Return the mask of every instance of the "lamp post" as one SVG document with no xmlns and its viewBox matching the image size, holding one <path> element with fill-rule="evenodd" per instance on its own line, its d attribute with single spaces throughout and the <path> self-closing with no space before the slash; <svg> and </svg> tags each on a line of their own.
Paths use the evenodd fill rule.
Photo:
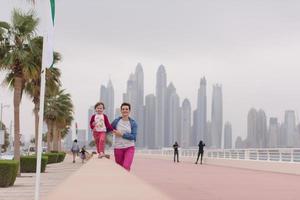
<svg viewBox="0 0 300 200">
<path fill-rule="evenodd" d="M 4 108 L 8 108 L 10 106 L 8 105 L 3 105 L 1 102 L 0 113 L 0 130 L 2 130 L 2 122 L 3 124 L 2 120 L 2 116 L 3 110 Z"/>
</svg>

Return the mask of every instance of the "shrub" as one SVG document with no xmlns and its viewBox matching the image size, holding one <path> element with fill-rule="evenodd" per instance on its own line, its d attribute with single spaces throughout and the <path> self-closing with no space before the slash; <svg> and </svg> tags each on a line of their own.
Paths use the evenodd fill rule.
<svg viewBox="0 0 300 200">
<path fill-rule="evenodd" d="M 66 154 L 65 152 L 59 152 L 58 155 L 58 161 L 56 162 L 63 162 L 65 158 Z"/>
<path fill-rule="evenodd" d="M 14 183 L 16 179 L 17 173 L 18 173 L 19 163 L 18 161 L 10 160 L 0 160 L 0 187 L 5 187 L 12 186 Z"/>
<path fill-rule="evenodd" d="M 22 156 L 20 159 L 21 173 L 32 173 L 36 172 L 36 156 Z M 46 156 L 42 156 L 41 163 L 41 172 L 45 172 L 46 166 L 48 162 L 48 157 Z"/>
<path fill-rule="evenodd" d="M 48 163 L 47 164 L 57 163 L 58 159 L 58 155 L 59 157 L 58 153 L 47 153 L 43 154 L 43 156 L 47 156 L 48 158 Z"/>
</svg>

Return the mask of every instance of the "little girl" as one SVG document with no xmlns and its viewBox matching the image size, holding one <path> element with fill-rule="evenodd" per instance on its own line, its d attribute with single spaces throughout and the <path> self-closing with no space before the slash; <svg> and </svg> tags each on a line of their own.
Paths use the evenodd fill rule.
<svg viewBox="0 0 300 200">
<path fill-rule="evenodd" d="M 106 137 L 106 133 L 114 130 L 111 125 L 106 115 L 104 114 L 103 113 L 105 108 L 104 103 L 100 102 L 98 102 L 94 106 L 96 114 L 93 115 L 90 120 L 90 127 L 93 131 L 93 135 L 94 137 L 98 155 L 98 158 L 106 157 L 109 158 L 109 156 L 106 156 L 104 152 L 105 142 Z"/>
<path fill-rule="evenodd" d="M 81 159 L 82 159 L 82 163 L 84 163 L 84 161 L 87 157 L 87 154 L 90 154 L 85 150 L 85 146 L 84 145 L 80 151 L 79 151 Z"/>
</svg>

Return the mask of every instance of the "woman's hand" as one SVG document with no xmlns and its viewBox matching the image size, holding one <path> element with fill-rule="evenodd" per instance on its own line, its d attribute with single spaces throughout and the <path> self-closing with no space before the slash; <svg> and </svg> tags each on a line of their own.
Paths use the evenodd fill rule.
<svg viewBox="0 0 300 200">
<path fill-rule="evenodd" d="M 115 130 L 114 129 L 113 134 L 118 137 L 122 137 L 123 135 L 123 133 L 117 130 Z"/>
</svg>

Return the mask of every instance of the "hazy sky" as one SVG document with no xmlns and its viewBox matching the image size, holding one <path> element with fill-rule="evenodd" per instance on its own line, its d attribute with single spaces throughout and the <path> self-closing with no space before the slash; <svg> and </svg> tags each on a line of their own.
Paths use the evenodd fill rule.
<svg viewBox="0 0 300 200">
<path fill-rule="evenodd" d="M 75 106 L 75 118 L 81 128 L 87 128 L 87 109 L 99 99 L 100 84 L 106 84 L 110 76 L 115 89 L 116 105 L 120 105 L 122 98 L 122 94 L 126 89 L 126 81 L 138 62 L 143 65 L 145 76 L 145 94 L 155 93 L 156 71 L 160 63 L 166 66 L 168 82 L 173 82 L 181 99 L 188 98 L 195 110 L 197 93 L 201 76 L 207 77 L 208 114 L 210 120 L 212 88 L 212 84 L 219 83 L 223 86 L 224 115 L 223 120 L 232 122 L 234 139 L 239 135 L 245 137 L 247 130 L 247 113 L 251 107 L 264 109 L 268 118 L 273 116 L 283 120 L 285 109 L 295 109 L 297 114 L 300 110 L 300 73 L 300 0 L 294 0 L 186 0 L 90 0 L 86 1 L 78 0 L 57 0 L 55 43 L 56 50 L 63 54 L 63 60 L 59 65 L 62 71 L 62 77 L 63 87 L 72 94 Z M 34 134 L 33 107 L 29 99 L 24 98 L 22 102 L 21 129 L 24 135 Z M 22 0 L 0 0 L 0 20 L 9 20 L 12 7 L 26 7 Z M 0 87 L 0 102 L 12 105 L 12 94 L 6 88 Z M 3 110 L 4 123 L 8 123 L 12 118 L 13 108 Z M 0 81 L 3 81 L 3 72 L 0 73 Z"/>
</svg>

